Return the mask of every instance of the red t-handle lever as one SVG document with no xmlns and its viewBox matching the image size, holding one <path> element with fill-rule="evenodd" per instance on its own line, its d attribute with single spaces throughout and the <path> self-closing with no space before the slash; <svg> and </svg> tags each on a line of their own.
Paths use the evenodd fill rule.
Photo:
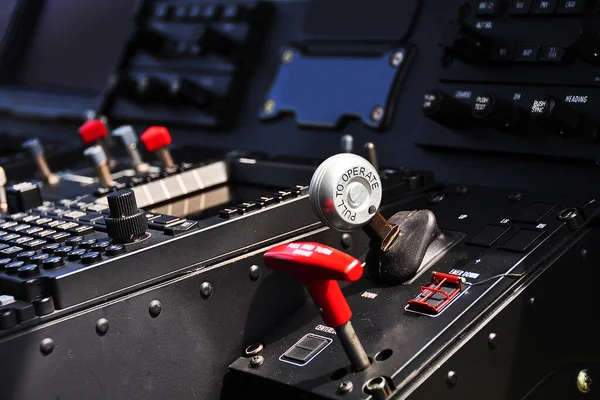
<svg viewBox="0 0 600 400">
<path fill-rule="evenodd" d="M 326 324 L 334 328 L 338 327 L 349 321 L 352 315 L 350 308 L 336 280 L 350 282 L 357 281 L 363 275 L 363 269 L 360 261 L 340 251 L 318 243 L 310 242 L 300 242 L 281 245 L 271 249 L 264 254 L 264 260 L 267 267 L 293 276 L 306 286 L 314 302 L 322 311 L 322 316 Z"/>
<path fill-rule="evenodd" d="M 295 242 L 274 247 L 264 254 L 264 261 L 267 267 L 290 275 L 302 282 L 307 288 L 314 302 L 321 310 L 322 317 L 326 324 L 334 328 L 347 355 L 356 370 L 364 370 L 370 366 L 370 361 L 361 344 L 352 326 L 350 320 L 352 313 L 337 281 L 353 282 L 359 280 L 363 273 L 363 268 L 359 260 L 333 248 L 314 242 Z"/>
</svg>

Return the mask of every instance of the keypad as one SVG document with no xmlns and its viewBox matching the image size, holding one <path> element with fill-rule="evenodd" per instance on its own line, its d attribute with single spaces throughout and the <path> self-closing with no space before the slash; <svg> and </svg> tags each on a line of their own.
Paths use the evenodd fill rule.
<svg viewBox="0 0 600 400">
<path fill-rule="evenodd" d="M 17 253 L 16 259 L 20 261 L 28 261 L 37 253 L 34 251 L 24 251 L 18 254 Z"/>
<path fill-rule="evenodd" d="M 64 261 L 62 257 L 56 256 L 51 256 L 42 261 L 42 267 L 45 269 L 55 269 L 60 267 L 64 265 Z"/>
<path fill-rule="evenodd" d="M 84 241 L 85 240 L 83 236 L 73 236 L 69 238 L 68 238 L 66 242 L 67 247 L 68 246 L 72 246 L 74 248 L 78 246 L 80 242 Z"/>
<path fill-rule="evenodd" d="M 39 277 L 43 278 L 39 284 L 45 286 L 53 279 L 91 265 L 127 253 L 127 245 L 113 243 L 106 233 L 105 217 L 110 215 L 109 208 L 103 205 L 63 200 L 54 205 L 47 204 L 25 212 L 0 216 L 0 287 L 4 283 L 2 279 L 24 285 Z M 155 230 L 154 235 L 163 234 L 170 237 L 188 232 L 198 227 L 199 222 L 156 213 L 146 213 L 149 223 L 149 229 Z M 22 289 L 11 286 L 9 292 Z M 46 286 L 37 290 L 49 290 Z"/>
<path fill-rule="evenodd" d="M 7 265 L 9 264 L 13 261 L 12 258 L 1 258 L 0 261 L 0 270 L 4 270 L 6 266 Z"/>
<path fill-rule="evenodd" d="M 4 271 L 8 274 L 17 274 L 19 268 L 26 264 L 22 261 L 16 261 L 10 263 L 5 266 Z"/>
<path fill-rule="evenodd" d="M 45 245 L 41 248 L 42 252 L 50 254 L 53 254 L 55 250 L 61 247 L 62 246 L 58 243 L 52 243 Z"/>
<path fill-rule="evenodd" d="M 83 255 L 88 251 L 85 249 L 81 248 L 79 249 L 73 250 L 68 253 L 67 255 L 67 259 L 71 261 L 76 261 L 80 259 L 82 255 Z"/>
<path fill-rule="evenodd" d="M 81 256 L 81 262 L 84 264 L 90 264 L 101 260 L 102 258 L 101 253 L 94 251 L 85 254 Z"/>
<path fill-rule="evenodd" d="M 73 249 L 73 247 L 69 246 L 63 246 L 56 249 L 53 254 L 57 256 L 64 257 L 66 257 Z"/>
<path fill-rule="evenodd" d="M 42 264 L 44 260 L 52 256 L 49 255 L 51 254 L 45 253 L 38 253 L 30 258 L 29 262 L 36 264 Z"/>
<path fill-rule="evenodd" d="M 17 273 L 19 277 L 24 278 L 29 278 L 39 274 L 40 270 L 38 265 L 34 264 L 28 264 L 18 268 Z"/>
</svg>

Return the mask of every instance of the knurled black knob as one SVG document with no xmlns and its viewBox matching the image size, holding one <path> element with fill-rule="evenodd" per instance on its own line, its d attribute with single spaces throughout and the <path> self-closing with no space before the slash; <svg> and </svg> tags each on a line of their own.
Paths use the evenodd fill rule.
<svg viewBox="0 0 600 400">
<path fill-rule="evenodd" d="M 135 194 L 131 189 L 125 189 L 111 193 L 107 197 L 108 203 L 110 210 L 110 216 L 105 218 L 108 235 L 112 238 L 115 243 L 131 243 L 143 237 L 148 227 L 147 219 L 143 211 L 138 209 Z"/>
</svg>

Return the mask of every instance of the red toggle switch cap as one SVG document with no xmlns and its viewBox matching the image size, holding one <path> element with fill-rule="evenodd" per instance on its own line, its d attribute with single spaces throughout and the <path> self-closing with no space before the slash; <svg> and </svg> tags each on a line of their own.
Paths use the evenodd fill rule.
<svg viewBox="0 0 600 400">
<path fill-rule="evenodd" d="M 361 278 L 363 271 L 360 261 L 351 256 L 333 248 L 315 242 L 295 242 L 274 247 L 264 254 L 264 260 L 267 267 L 293 276 L 307 287 L 315 303 L 322 311 L 322 315 L 326 324 L 335 328 L 349 321 L 352 313 L 336 281 L 354 282 Z"/>
<path fill-rule="evenodd" d="M 98 120 L 87 120 L 79 129 L 79 133 L 82 139 L 85 144 L 89 144 L 97 142 L 99 140 L 104 138 L 108 133 L 107 127 L 102 121 Z"/>
<path fill-rule="evenodd" d="M 152 126 L 147 129 L 141 136 L 140 138 L 146 147 L 147 151 L 152 152 L 158 149 L 169 145 L 172 141 L 171 135 L 166 127 L 158 126 Z"/>
</svg>

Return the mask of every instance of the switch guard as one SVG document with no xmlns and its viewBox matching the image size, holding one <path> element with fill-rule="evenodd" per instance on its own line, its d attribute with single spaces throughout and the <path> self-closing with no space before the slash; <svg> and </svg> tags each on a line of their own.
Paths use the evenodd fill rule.
<svg viewBox="0 0 600 400">
<path fill-rule="evenodd" d="M 438 313 L 463 291 L 462 286 L 465 282 L 464 278 L 454 275 L 437 272 L 432 272 L 432 282 L 426 286 L 420 286 L 420 294 L 414 299 L 408 301 L 408 307 L 413 310 L 420 311 L 434 315 Z"/>
</svg>

